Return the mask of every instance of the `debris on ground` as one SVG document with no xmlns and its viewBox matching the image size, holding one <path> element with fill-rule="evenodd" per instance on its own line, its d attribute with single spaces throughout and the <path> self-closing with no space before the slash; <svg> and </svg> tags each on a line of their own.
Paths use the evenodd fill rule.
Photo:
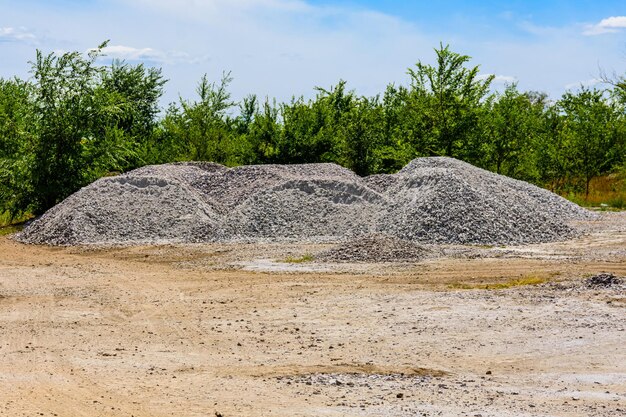
<svg viewBox="0 0 626 417">
<path fill-rule="evenodd" d="M 623 280 L 610 273 L 601 273 L 585 279 L 585 284 L 587 287 L 596 289 L 603 288 L 609 288 L 623 284 Z"/>
</svg>

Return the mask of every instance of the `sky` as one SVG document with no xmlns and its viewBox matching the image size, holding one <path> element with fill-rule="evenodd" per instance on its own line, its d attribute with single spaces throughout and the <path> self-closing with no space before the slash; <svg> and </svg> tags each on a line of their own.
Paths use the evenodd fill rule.
<svg viewBox="0 0 626 417">
<path fill-rule="evenodd" d="M 599 86 L 600 73 L 626 75 L 626 2 L 622 0 L 582 1 L 490 0 L 480 1 L 310 0 L 28 0 L 14 1 L 0 0 L 0 77 L 29 78 L 30 64 L 38 48 L 44 52 L 87 51 L 105 40 L 110 40 L 103 63 L 115 58 L 162 68 L 167 83 L 164 105 L 179 98 L 194 99 L 196 86 L 203 74 L 217 82 L 224 71 L 231 71 L 233 79 L 230 89 L 236 101 L 251 93 L 284 101 L 294 96 L 314 97 L 316 85 L 327 89 L 342 79 L 360 95 L 372 96 L 383 92 L 388 83 L 408 84 L 407 69 L 419 62 L 434 64 L 434 48 L 443 43 L 456 52 L 471 56 L 470 66 L 479 65 L 482 75 L 495 74 L 494 89 L 516 82 L 521 90 L 543 91 L 556 100 L 563 92 L 584 86 Z"/>
</svg>

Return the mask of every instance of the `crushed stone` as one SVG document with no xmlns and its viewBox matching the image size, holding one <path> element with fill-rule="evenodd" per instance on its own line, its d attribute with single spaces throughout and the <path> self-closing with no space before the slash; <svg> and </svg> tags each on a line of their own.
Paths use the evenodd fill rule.
<svg viewBox="0 0 626 417">
<path fill-rule="evenodd" d="M 603 288 L 610 288 L 621 285 L 623 283 L 622 279 L 621 279 L 610 273 L 601 273 L 585 279 L 585 283 L 588 288 L 592 288 L 596 289 Z"/>
<path fill-rule="evenodd" d="M 399 180 L 383 194 L 391 199 L 390 208 L 382 218 L 378 230 L 407 240 L 429 243 L 458 244 L 522 244 L 565 240 L 579 234 L 568 223 L 574 220 L 591 219 L 593 214 L 557 195 L 528 183 L 492 173 L 453 158 L 417 158 L 395 175 Z"/>
<path fill-rule="evenodd" d="M 416 244 L 467 244 L 508 245 L 566 240 L 580 234 L 571 221 L 593 219 L 594 214 L 544 189 L 483 170 L 451 158 L 417 158 L 396 174 L 361 177 L 335 164 L 278 165 L 245 166 L 230 168 L 214 163 L 178 163 L 143 167 L 115 177 L 102 178 L 83 188 L 47 212 L 16 235 L 16 239 L 26 243 L 60 245 L 100 244 L 111 245 L 220 242 L 322 242 L 339 243 L 363 237 L 333 256 L 344 256 L 352 250 L 356 260 L 360 250 L 384 258 L 387 250 L 401 259 L 419 257 L 420 249 L 405 246 Z M 388 236 L 388 240 L 368 241 L 369 236 Z"/>
<path fill-rule="evenodd" d="M 362 236 L 356 237 L 315 255 L 315 260 L 327 262 L 413 262 L 441 255 L 441 252 L 429 247 L 394 237 L 380 234 Z"/>
</svg>

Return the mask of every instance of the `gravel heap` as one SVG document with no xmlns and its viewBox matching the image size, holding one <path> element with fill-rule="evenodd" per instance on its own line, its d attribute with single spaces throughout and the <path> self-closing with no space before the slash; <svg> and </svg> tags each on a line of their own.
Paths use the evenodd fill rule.
<svg viewBox="0 0 626 417">
<path fill-rule="evenodd" d="M 80 190 L 30 224 L 16 238 L 22 242 L 59 245 L 92 244 L 138 244 L 204 242 L 259 242 L 268 241 L 343 242 L 353 237 L 382 234 L 400 239 L 357 240 L 344 248 L 344 252 L 369 252 L 372 247 L 381 246 L 378 256 L 384 257 L 385 248 L 398 256 L 419 256 L 420 250 L 406 242 L 468 244 L 512 244 L 563 240 L 578 234 L 568 223 L 572 220 L 590 219 L 591 213 L 546 190 L 483 170 L 450 158 L 417 158 L 395 175 L 378 175 L 362 178 L 336 164 L 276 165 L 245 166 L 230 168 L 211 163 L 185 163 L 143 167 L 119 176 L 103 178 Z"/>
<path fill-rule="evenodd" d="M 208 171 L 189 165 L 164 165 L 140 168 L 123 175 L 102 178 L 72 195 L 26 227 L 16 238 L 25 243 L 60 245 L 93 244 L 146 244 L 162 242 L 180 243 L 185 242 L 200 242 L 210 240 L 221 217 L 198 194 L 189 184 L 187 178 L 208 175 Z"/>
<path fill-rule="evenodd" d="M 223 207 L 225 218 L 217 240 L 257 241 L 285 240 L 335 241 L 339 238 L 372 232 L 382 207 L 386 205 L 386 200 L 378 193 L 368 188 L 356 174 L 335 164 L 309 164 L 305 165 L 265 165 L 237 167 L 213 177 L 210 183 L 204 185 L 203 192 L 208 198 Z"/>
<path fill-rule="evenodd" d="M 379 230 L 401 238 L 420 242 L 458 244 L 519 244 L 555 241 L 574 237 L 577 233 L 568 223 L 572 221 L 592 218 L 593 214 L 555 194 L 525 182 L 498 175 L 452 158 L 417 158 L 395 175 L 395 180 L 388 183 L 383 193 L 390 198 L 390 206 L 380 223 Z"/>
<path fill-rule="evenodd" d="M 584 281 L 587 287 L 596 289 L 603 288 L 610 288 L 614 286 L 618 286 L 623 283 L 621 279 L 610 273 L 603 273 L 590 277 Z"/>
<path fill-rule="evenodd" d="M 387 235 L 377 234 L 358 237 L 342 243 L 328 250 L 318 253 L 315 257 L 316 260 L 327 262 L 412 262 L 435 256 L 437 253 L 434 249 L 408 241 Z"/>
</svg>

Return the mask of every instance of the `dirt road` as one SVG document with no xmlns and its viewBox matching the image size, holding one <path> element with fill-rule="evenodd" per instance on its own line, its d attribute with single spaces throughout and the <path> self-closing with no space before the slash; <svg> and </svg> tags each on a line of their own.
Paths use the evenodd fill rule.
<svg viewBox="0 0 626 417">
<path fill-rule="evenodd" d="M 626 277 L 626 215 L 618 214 L 588 226 L 589 234 L 571 242 L 508 248 L 475 248 L 481 256 L 434 259 L 415 264 L 350 265 L 286 264 L 281 259 L 320 250 L 321 246 L 253 245 L 203 245 L 104 249 L 35 247 L 18 244 L 5 237 L 0 242 L 0 416 L 428 416 L 626 416 L 626 287 L 588 288 L 586 278 L 603 271 Z M 530 278 L 548 281 L 541 285 L 493 289 L 481 288 Z"/>
</svg>

